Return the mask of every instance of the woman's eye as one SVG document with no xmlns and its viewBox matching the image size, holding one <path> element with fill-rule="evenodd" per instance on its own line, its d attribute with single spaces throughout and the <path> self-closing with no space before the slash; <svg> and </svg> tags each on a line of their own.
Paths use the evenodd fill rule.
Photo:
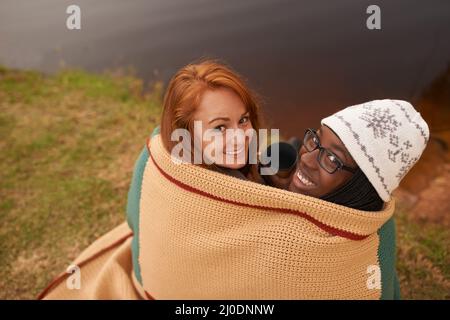
<svg viewBox="0 0 450 320">
<path fill-rule="evenodd" d="M 246 116 L 242 118 L 241 117 L 240 123 L 242 124 L 248 122 L 249 118 L 250 117 Z"/>
<path fill-rule="evenodd" d="M 330 155 L 328 156 L 329 160 L 333 163 L 336 163 L 337 165 L 338 161 L 337 159 L 334 155 Z"/>
<path fill-rule="evenodd" d="M 217 126 L 213 129 L 223 132 L 226 130 L 226 129 L 224 125 L 219 125 L 221 126 Z"/>
</svg>

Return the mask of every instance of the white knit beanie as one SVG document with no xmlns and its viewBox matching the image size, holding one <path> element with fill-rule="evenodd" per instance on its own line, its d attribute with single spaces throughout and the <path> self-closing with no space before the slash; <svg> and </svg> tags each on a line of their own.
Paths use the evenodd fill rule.
<svg viewBox="0 0 450 320">
<path fill-rule="evenodd" d="M 353 158 L 372 184 L 382 199 L 386 202 L 390 200 L 392 191 L 396 189 L 402 179 L 406 174 L 419 159 L 429 139 L 429 129 L 427 124 L 421 116 L 410 103 L 400 100 L 376 100 L 348 107 L 322 120 L 320 124 L 325 125 L 334 131 L 341 140 Z"/>
</svg>

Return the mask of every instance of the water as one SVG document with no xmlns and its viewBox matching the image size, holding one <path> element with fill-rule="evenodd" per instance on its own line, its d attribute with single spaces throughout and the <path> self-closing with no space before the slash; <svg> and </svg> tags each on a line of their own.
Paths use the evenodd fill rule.
<svg viewBox="0 0 450 320">
<path fill-rule="evenodd" d="M 50 72 L 56 71 L 62 63 L 95 71 L 124 66 L 133 66 L 139 75 L 148 81 L 160 80 L 167 81 L 178 68 L 200 57 L 221 58 L 247 78 L 250 86 L 263 96 L 269 125 L 280 128 L 284 135 L 302 135 L 305 127 L 317 127 L 320 119 L 346 106 L 378 98 L 393 98 L 415 100 L 421 92 L 450 62 L 450 0 L 420 0 L 375 1 L 381 7 L 382 30 L 373 31 L 366 29 L 366 7 L 375 2 L 362 0 L 317 1 L 309 0 L 226 0 L 155 0 L 151 1 L 93 0 L 46 0 L 34 1 L 0 0 L 0 63 L 10 67 L 29 68 Z M 66 29 L 66 7 L 74 3 L 81 7 L 82 30 L 72 31 Z"/>
</svg>

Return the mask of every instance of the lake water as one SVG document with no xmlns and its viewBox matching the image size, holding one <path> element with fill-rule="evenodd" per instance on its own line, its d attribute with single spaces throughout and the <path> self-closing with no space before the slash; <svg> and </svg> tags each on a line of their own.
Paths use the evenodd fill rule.
<svg viewBox="0 0 450 320">
<path fill-rule="evenodd" d="M 0 63 L 10 67 L 29 68 L 50 72 L 56 71 L 64 60 L 65 65 L 99 71 L 114 67 L 133 66 L 139 75 L 148 81 L 159 80 L 167 81 L 179 67 L 201 57 L 219 58 L 227 62 L 247 79 L 251 87 L 263 96 L 269 125 L 280 128 L 283 135 L 302 135 L 305 127 L 317 127 L 321 118 L 346 106 L 378 98 L 400 98 L 414 101 L 422 91 L 450 62 L 450 0 L 403 0 L 391 1 L 340 0 L 336 1 L 288 0 L 155 0 L 151 1 L 95 0 L 46 0 L 34 1 L 0 0 Z M 66 28 L 66 7 L 75 3 L 81 7 L 81 30 L 71 31 Z M 366 29 L 367 8 L 372 3 L 381 7 L 381 30 Z"/>
</svg>

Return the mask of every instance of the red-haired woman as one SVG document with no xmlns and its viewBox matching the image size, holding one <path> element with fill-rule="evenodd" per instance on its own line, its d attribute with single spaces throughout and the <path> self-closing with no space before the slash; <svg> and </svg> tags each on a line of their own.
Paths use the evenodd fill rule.
<svg viewBox="0 0 450 320">
<path fill-rule="evenodd" d="M 213 139 L 208 139 L 205 132 L 209 131 L 222 136 L 222 143 L 220 148 L 215 148 L 214 159 L 222 159 L 222 161 L 206 163 L 202 161 L 201 165 L 206 166 L 211 169 L 240 178 L 263 183 L 257 171 L 257 164 L 249 162 L 249 146 L 252 139 L 258 138 L 258 131 L 260 127 L 260 106 L 255 94 L 249 89 L 241 77 L 231 69 L 223 64 L 210 60 L 205 60 L 198 63 L 189 64 L 181 68 L 172 78 L 165 93 L 160 131 L 163 145 L 171 153 L 179 142 L 172 139 L 174 132 L 178 129 L 184 129 L 190 132 L 192 151 L 200 151 L 203 156 L 206 149 L 214 143 Z M 229 129 L 242 132 L 249 130 L 257 135 L 252 136 L 246 135 L 241 143 L 225 135 Z M 194 122 L 200 123 L 201 130 L 194 130 Z M 201 147 L 197 148 L 194 144 L 195 139 L 201 142 Z M 246 161 L 236 161 L 240 158 Z M 230 158 L 234 161 L 226 161 Z"/>
</svg>

